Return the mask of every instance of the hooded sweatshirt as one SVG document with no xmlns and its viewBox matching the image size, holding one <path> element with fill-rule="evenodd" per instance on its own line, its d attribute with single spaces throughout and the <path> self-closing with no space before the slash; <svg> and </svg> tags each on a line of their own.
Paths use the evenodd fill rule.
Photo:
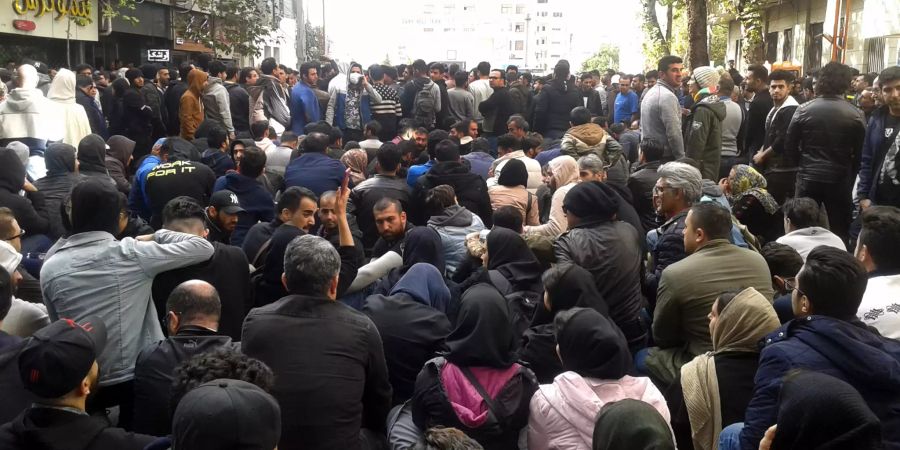
<svg viewBox="0 0 900 450">
<path fill-rule="evenodd" d="M 192 69 L 188 76 L 188 89 L 181 98 L 180 103 L 180 111 L 179 115 L 181 127 L 180 136 L 189 141 L 193 140 L 195 132 L 204 118 L 204 110 L 201 100 L 204 84 L 208 80 L 208 75 L 204 72 L 197 69 Z"/>
<path fill-rule="evenodd" d="M 47 143 L 47 137 L 51 135 L 53 125 L 48 116 L 53 105 L 44 96 L 40 89 L 34 88 L 16 88 L 11 91 L 4 102 L 0 103 L 0 145 L 16 140 L 28 145 L 32 154 L 42 155 Z"/>
<path fill-rule="evenodd" d="M 50 114 L 51 132 L 47 138 L 52 141 L 61 141 L 70 145 L 77 146 L 81 139 L 92 133 L 87 114 L 82 106 L 76 103 L 76 77 L 74 72 L 63 68 L 57 74 L 51 83 L 47 97 L 51 103 Z"/>
<path fill-rule="evenodd" d="M 131 184 L 128 178 L 126 169 L 131 158 L 136 142 L 122 135 L 114 135 L 106 142 L 109 147 L 105 159 L 105 164 L 110 176 L 115 182 L 119 191 L 125 194 L 129 194 L 131 188 Z"/>
<path fill-rule="evenodd" d="M 439 214 L 431 216 L 427 223 L 428 227 L 435 229 L 441 237 L 447 274 L 452 275 L 467 256 L 467 250 L 465 245 L 466 235 L 484 230 L 484 224 L 480 218 L 464 207 L 457 205 L 451 205 Z"/>
<path fill-rule="evenodd" d="M 685 155 L 701 163 L 701 173 L 704 179 L 714 180 L 718 178 L 722 146 L 722 123 L 726 115 L 726 108 L 716 95 L 709 95 L 695 104 L 688 120 L 688 127 L 685 131 Z"/>
<path fill-rule="evenodd" d="M 202 101 L 205 113 L 205 117 L 209 120 L 214 121 L 229 133 L 234 133 L 235 129 L 232 119 L 230 107 L 230 101 L 228 91 L 222 83 L 222 80 L 216 77 L 209 77 L 207 86 L 202 90 Z"/>
<path fill-rule="evenodd" d="M 26 171 L 19 157 L 11 150 L 4 148 L 0 148 L 0 205 L 11 209 L 20 227 L 26 231 L 26 236 L 45 234 L 49 229 L 49 222 L 46 209 L 44 196 L 42 192 L 26 192 L 25 197 L 19 194 L 26 179 Z"/>
<path fill-rule="evenodd" d="M 64 236 L 67 232 L 62 222 L 60 206 L 64 199 L 68 197 L 71 190 L 83 177 L 75 173 L 76 156 L 76 148 L 67 144 L 55 143 L 48 146 L 45 155 L 47 170 L 47 175 L 34 183 L 37 189 L 45 195 L 46 207 L 50 224 L 49 236 L 53 239 Z"/>
</svg>

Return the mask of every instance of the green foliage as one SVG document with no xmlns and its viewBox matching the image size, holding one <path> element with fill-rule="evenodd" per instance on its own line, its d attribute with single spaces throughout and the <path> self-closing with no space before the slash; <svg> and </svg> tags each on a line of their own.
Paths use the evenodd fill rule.
<svg viewBox="0 0 900 450">
<path fill-rule="evenodd" d="M 206 14 L 187 13 L 188 19 L 183 28 L 184 37 L 214 50 L 216 54 L 235 54 L 257 56 L 261 53 L 267 37 L 278 28 L 279 18 L 269 2 L 254 0 L 196 0 L 194 6 Z M 275 39 L 280 42 L 280 38 Z"/>
<path fill-rule="evenodd" d="M 728 23 L 722 24 L 715 24 L 711 26 L 711 31 L 709 39 L 709 54 L 710 60 L 714 62 L 715 65 L 725 65 L 726 55 L 728 40 Z"/>
<path fill-rule="evenodd" d="M 584 61 L 581 68 L 581 72 L 587 72 L 593 70 L 617 69 L 619 66 L 619 49 L 617 46 L 609 44 L 602 44 L 597 52 L 591 57 Z"/>
<path fill-rule="evenodd" d="M 323 28 L 320 26 L 314 26 L 308 21 L 306 21 L 306 61 L 314 61 L 318 60 L 325 55 L 325 37 Z"/>
</svg>

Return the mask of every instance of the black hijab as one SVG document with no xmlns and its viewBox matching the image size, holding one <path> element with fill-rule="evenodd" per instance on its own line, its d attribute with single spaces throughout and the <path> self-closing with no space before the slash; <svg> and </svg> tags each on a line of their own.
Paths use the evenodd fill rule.
<svg viewBox="0 0 900 450">
<path fill-rule="evenodd" d="M 508 187 L 527 186 L 528 178 L 528 173 L 525 165 L 521 160 L 515 159 L 510 159 L 502 166 L 500 174 L 497 181 L 499 185 Z"/>
<path fill-rule="evenodd" d="M 445 271 L 445 264 L 444 253 L 441 238 L 437 231 L 428 227 L 414 227 L 406 235 L 403 246 L 402 254 L 403 264 L 400 271 L 401 274 L 405 274 L 412 266 L 418 263 L 427 263 L 433 265 L 443 275 Z"/>
<path fill-rule="evenodd" d="M 509 320 L 507 305 L 503 296 L 491 284 L 479 283 L 468 289 L 462 296 L 460 308 L 457 316 L 455 328 L 445 340 L 449 350 L 446 359 L 457 366 L 466 367 L 474 366 L 479 367 L 508 368 L 515 360 L 516 338 Z"/>
<path fill-rule="evenodd" d="M 24 165 L 14 150 L 5 147 L 0 149 L 0 189 L 8 192 L 17 194 L 21 190 L 26 179 L 26 170 Z"/>
<path fill-rule="evenodd" d="M 604 380 L 618 380 L 627 374 L 631 368 L 632 360 L 625 337 L 615 324 L 595 310 L 586 308 L 572 308 L 557 315 L 555 319 L 556 333 L 560 358 L 564 369 L 575 372 L 582 376 Z"/>
<path fill-rule="evenodd" d="M 630 449 L 653 450 L 675 450 L 672 433 L 664 417 L 649 404 L 638 400 L 630 399 L 625 399 L 604 405 L 597 418 L 593 433 L 592 450 L 615 450 Z"/>
<path fill-rule="evenodd" d="M 77 158 L 79 162 L 79 171 L 84 174 L 88 174 L 93 173 L 107 175 L 108 177 L 108 172 L 105 164 L 106 152 L 106 143 L 100 135 L 90 134 L 82 139 L 78 146 Z"/>
<path fill-rule="evenodd" d="M 831 376 L 814 372 L 799 372 L 787 376 L 780 393 L 776 433 L 770 450 L 792 449 L 797 450 L 813 449 L 822 450 L 876 450 L 882 448 L 881 423 L 868 406 L 857 390 L 847 383 Z"/>
<path fill-rule="evenodd" d="M 543 289 L 541 284 L 542 267 L 522 237 L 517 233 L 506 228 L 493 228 L 487 238 L 488 270 L 497 270 L 513 287 L 514 291 L 530 289 L 539 291 Z"/>
<path fill-rule="evenodd" d="M 607 303 L 597 289 L 593 276 L 585 268 L 572 264 L 561 264 L 555 266 L 543 274 L 543 283 L 550 305 L 549 312 L 545 305 L 539 306 L 531 326 L 551 323 L 557 313 L 575 307 L 590 308 L 595 310 L 605 317 L 609 319 L 609 312 Z"/>
</svg>

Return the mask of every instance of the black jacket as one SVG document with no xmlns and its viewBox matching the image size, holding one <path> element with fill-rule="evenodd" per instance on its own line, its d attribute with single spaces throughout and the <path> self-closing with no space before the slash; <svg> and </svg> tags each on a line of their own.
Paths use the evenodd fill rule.
<svg viewBox="0 0 900 450">
<path fill-rule="evenodd" d="M 586 94 L 583 90 L 581 96 L 583 103 L 586 96 L 587 98 L 586 107 L 590 112 L 592 116 L 601 116 L 603 112 L 603 107 L 600 95 L 602 95 L 594 89 L 590 89 Z"/>
<path fill-rule="evenodd" d="M 392 198 L 400 201 L 404 211 L 409 211 L 410 203 L 410 190 L 405 180 L 399 177 L 393 177 L 377 174 L 353 188 L 349 198 L 348 212 L 355 214 L 357 223 L 363 234 L 363 244 L 366 250 L 370 250 L 379 237 L 373 211 L 374 205 L 383 198 Z"/>
<path fill-rule="evenodd" d="M 536 103 L 534 115 L 534 130 L 545 135 L 549 131 L 564 132 L 569 129 L 569 121 L 571 110 L 579 106 L 583 106 L 583 97 L 575 86 L 574 77 L 570 77 L 568 81 L 553 80 L 544 87 L 541 93 L 536 99 Z"/>
<path fill-rule="evenodd" d="M 851 179 L 858 173 L 866 125 L 863 112 L 848 102 L 836 96 L 823 96 L 800 105 L 795 112 L 788 128 L 784 149 L 786 153 L 800 152 L 800 170 L 798 176 L 801 180 L 825 183 L 840 183 Z"/>
<path fill-rule="evenodd" d="M 579 225 L 562 234 L 554 244 L 554 251 L 558 263 L 570 263 L 578 265 L 588 270 L 596 281 L 598 290 L 608 305 L 610 317 L 621 329 L 631 345 L 644 339 L 647 333 L 640 328 L 634 328 L 642 307 L 641 286 L 641 251 L 635 243 L 638 232 L 633 226 L 621 221 L 612 221 L 593 224 L 589 223 Z"/>
<path fill-rule="evenodd" d="M 658 226 L 656 209 L 653 203 L 653 190 L 659 178 L 657 170 L 662 163 L 659 161 L 653 161 L 637 167 L 635 172 L 630 175 L 628 179 L 627 186 L 631 193 L 634 207 L 640 218 L 643 228 L 644 234 Z"/>
<path fill-rule="evenodd" d="M 183 362 L 199 354 L 209 352 L 223 346 L 237 346 L 230 337 L 220 335 L 208 329 L 188 325 L 180 328 L 176 335 L 145 347 L 138 356 L 134 373 L 134 416 L 133 427 L 134 431 L 155 436 L 163 436 L 171 433 L 172 419 L 171 390 L 175 368 Z"/>
<path fill-rule="evenodd" d="M 493 94 L 478 105 L 479 112 L 484 116 L 486 134 L 498 136 L 505 133 L 507 129 L 506 125 L 510 116 L 516 112 L 514 103 L 508 87 L 498 89 L 494 89 Z M 486 129 L 490 127 L 490 132 Z"/>
<path fill-rule="evenodd" d="M 406 293 L 398 293 L 392 296 L 374 295 L 367 298 L 362 310 L 377 327 L 383 342 L 389 377 L 393 392 L 393 405 L 401 404 L 412 397 L 417 375 L 426 362 L 436 356 L 437 352 L 445 350 L 444 341 L 447 335 L 452 331 L 450 323 L 445 314 L 431 307 L 416 301 Z"/>
<path fill-rule="evenodd" d="M 188 196 L 195 199 L 202 205 L 207 205 L 216 179 L 212 170 L 200 162 L 176 161 L 161 164 L 149 172 L 145 184 L 145 189 L 150 201 L 150 208 L 152 212 L 150 223 L 154 228 L 160 228 L 162 224 L 162 211 L 167 202 L 179 196 Z"/>
<path fill-rule="evenodd" d="M 290 295 L 274 303 L 252 310 L 244 322 L 242 351 L 249 356 L 261 360 L 271 368 L 276 376 L 272 392 L 281 408 L 283 426 L 279 449 L 311 448 L 323 450 L 351 450 L 360 448 L 360 428 L 383 431 L 391 402 L 391 387 L 389 382 L 382 341 L 376 327 L 368 317 L 341 303 L 322 297 Z"/>
<path fill-rule="evenodd" d="M 75 165 L 75 158 L 73 154 L 64 152 L 57 152 L 55 148 L 51 146 L 45 153 L 45 162 L 48 175 L 34 182 L 35 187 L 43 194 L 45 202 L 45 208 L 49 222 L 49 229 L 48 234 L 52 240 L 66 235 L 67 231 L 64 225 L 60 208 L 63 201 L 68 198 L 73 187 L 85 178 L 68 170 Z"/>
<path fill-rule="evenodd" d="M 756 93 L 753 100 L 750 105 L 746 119 L 746 129 L 744 147 L 744 152 L 752 156 L 763 147 L 765 136 L 765 124 L 767 115 L 773 107 L 774 103 L 767 89 Z"/>
<path fill-rule="evenodd" d="M 105 118 L 100 110 L 96 105 L 93 98 L 90 97 L 80 89 L 76 89 L 76 102 L 83 107 L 88 117 L 92 133 L 100 135 L 105 140 L 109 138 L 109 135 Z"/>
<path fill-rule="evenodd" d="M 250 100 L 249 95 L 245 89 L 240 84 L 225 81 L 224 85 L 229 95 L 230 110 L 233 125 L 236 133 L 245 133 L 250 134 L 249 123 Z"/>
<path fill-rule="evenodd" d="M 438 162 L 433 165 L 428 172 L 418 179 L 412 194 L 412 207 L 410 213 L 412 222 L 421 225 L 425 225 L 430 216 L 426 211 L 425 200 L 428 190 L 439 185 L 448 185 L 453 187 L 459 204 L 480 217 L 486 228 L 490 228 L 493 224 L 492 219 L 493 212 L 487 188 L 486 183 L 479 175 L 470 172 L 468 167 L 461 162 L 451 161 L 449 162 Z"/>
<path fill-rule="evenodd" d="M 773 118 L 766 132 L 763 148 L 772 147 L 773 153 L 766 162 L 763 168 L 763 173 L 768 174 L 774 172 L 796 171 L 799 165 L 799 154 L 795 151 L 788 153 L 785 152 L 785 142 L 788 128 L 791 122 L 792 118 L 798 107 L 797 105 L 783 106 Z"/>
<path fill-rule="evenodd" d="M 163 102 L 167 112 L 167 122 L 166 124 L 167 130 L 171 130 L 169 134 L 177 135 L 180 131 L 180 119 L 179 115 L 180 109 L 180 100 L 183 95 L 188 89 L 188 84 L 184 81 L 175 81 L 171 82 L 164 95 Z M 249 105 L 248 112 L 249 114 Z"/>
<path fill-rule="evenodd" d="M 5 423 L 14 419 L 29 407 L 37 398 L 23 386 L 19 372 L 18 355 L 25 342 L 19 337 L 9 335 L 4 332 L 0 331 L 0 390 L 3 394 L 3 400 L 0 404 L 0 422 Z"/>
<path fill-rule="evenodd" d="M 51 229 L 45 204 L 45 198 L 43 192 L 26 192 L 26 196 L 18 195 L 26 179 L 26 170 L 18 156 L 11 150 L 4 149 L 0 154 L 0 207 L 6 207 L 10 209 L 17 220 L 20 227 L 25 230 L 28 236 L 45 234 Z"/>
<path fill-rule="evenodd" d="M 277 218 L 270 222 L 260 222 L 251 227 L 247 234 L 241 247 L 249 263 L 255 267 L 261 265 L 265 259 L 265 252 L 264 245 L 270 241 L 274 232 L 279 226 L 283 224 L 280 219 Z M 261 261 L 255 261 L 258 256 Z"/>
<path fill-rule="evenodd" d="M 219 322 L 219 333 L 238 341 L 240 340 L 241 327 L 245 316 L 252 307 L 249 264 L 241 248 L 213 242 L 214 252 L 212 258 L 202 263 L 162 273 L 156 276 L 153 282 L 152 294 L 161 322 L 167 312 L 165 306 L 170 293 L 182 282 L 194 279 L 206 281 L 215 287 L 219 294 L 221 302 L 221 316 Z"/>
<path fill-rule="evenodd" d="M 146 445 L 154 441 L 156 437 L 128 432 L 122 429 L 111 427 L 105 419 L 54 408 L 34 407 L 27 410 L 10 422 L 0 427 L 0 448 L 7 450 L 105 450 L 113 449 L 122 450 L 143 450 Z"/>
</svg>

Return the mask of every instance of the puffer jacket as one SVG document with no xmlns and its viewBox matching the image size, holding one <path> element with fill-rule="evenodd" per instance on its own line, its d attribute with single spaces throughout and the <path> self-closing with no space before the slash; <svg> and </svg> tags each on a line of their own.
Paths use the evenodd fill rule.
<svg viewBox="0 0 900 450">
<path fill-rule="evenodd" d="M 688 120 L 688 126 L 685 133 L 685 148 L 686 156 L 695 160 L 701 164 L 701 172 L 704 179 L 714 180 L 718 178 L 722 147 L 722 122 L 726 115 L 726 108 L 717 95 L 709 95 L 695 104 L 692 109 L 692 113 Z"/>
<path fill-rule="evenodd" d="M 652 308 L 655 304 L 657 289 L 662 272 L 666 267 L 683 259 L 687 256 L 684 246 L 684 240 L 683 236 L 686 224 L 687 209 L 676 215 L 654 230 L 654 240 L 648 243 L 652 261 L 644 282 L 644 292 Z"/>
<path fill-rule="evenodd" d="M 632 348 L 643 343 L 647 333 L 639 323 L 639 315 L 642 307 L 641 284 L 641 249 L 637 246 L 638 232 L 633 226 L 620 220 L 595 223 L 590 222 L 577 225 L 561 235 L 554 245 L 554 253 L 559 264 L 570 263 L 578 265 L 588 270 L 597 282 L 598 291 L 608 304 L 610 318 L 619 326 Z"/>
<path fill-rule="evenodd" d="M 800 180 L 825 183 L 840 183 L 858 173 L 866 127 L 864 112 L 837 96 L 822 96 L 807 102 L 798 107 L 788 127 L 784 149 L 786 153 L 800 152 L 800 169 L 798 175 Z"/>
<path fill-rule="evenodd" d="M 518 432 L 528 424 L 529 402 L 538 387 L 534 374 L 524 366 L 514 364 L 506 369 L 470 367 L 471 372 L 492 398 L 496 408 L 492 414 L 482 398 L 457 367 L 441 356 L 427 362 L 417 377 L 412 402 L 413 421 L 419 429 L 425 430 L 438 425 L 458 428 L 477 441 L 486 449 L 517 450 Z"/>
<path fill-rule="evenodd" d="M 550 131 L 565 132 L 569 127 L 568 119 L 572 109 L 583 105 L 583 99 L 575 84 L 574 77 L 570 77 L 567 81 L 554 80 L 546 86 L 536 100 L 534 115 L 534 130 L 545 135 Z"/>
<path fill-rule="evenodd" d="M 571 156 L 578 159 L 589 154 L 595 154 L 608 165 L 607 174 L 607 182 L 616 184 L 622 187 L 626 187 L 629 169 L 627 160 L 623 156 L 623 150 L 621 144 L 604 131 L 598 124 L 589 123 L 570 128 L 563 137 L 560 143 L 560 154 Z"/>
<path fill-rule="evenodd" d="M 670 413 L 663 395 L 648 378 L 626 376 L 618 380 L 602 380 L 583 377 L 574 372 L 569 371 L 558 375 L 551 384 L 541 386 L 531 399 L 528 429 L 528 450 L 566 449 L 575 450 L 588 450 L 592 448 L 593 432 L 597 414 L 605 405 L 625 399 L 632 399 L 642 401 L 654 407 L 668 424 L 670 420 Z"/>
<path fill-rule="evenodd" d="M 436 230 L 441 238 L 446 266 L 447 276 L 451 277 L 462 262 L 467 256 L 467 250 L 465 245 L 466 235 L 484 230 L 484 224 L 480 218 L 462 206 L 452 205 L 444 210 L 441 214 L 431 216 L 426 225 Z"/>
<path fill-rule="evenodd" d="M 45 154 L 45 158 L 47 169 L 47 175 L 34 183 L 39 192 L 43 193 L 45 199 L 47 214 L 50 226 L 48 234 L 51 239 L 55 239 L 64 236 L 67 232 L 63 224 L 60 206 L 65 199 L 69 196 L 72 188 L 85 177 L 75 173 L 75 149 L 65 145 L 57 144 L 49 146 Z"/>
<path fill-rule="evenodd" d="M 741 449 L 757 448 L 766 430 L 776 422 L 778 411 L 778 398 L 784 377 L 792 370 L 799 369 L 831 375 L 850 384 L 857 390 L 875 415 L 881 420 L 882 437 L 885 449 L 900 449 L 900 342 L 883 337 L 854 318 L 852 322 L 844 321 L 830 317 L 814 315 L 789 322 L 765 338 L 755 379 L 755 389 L 745 415 L 745 425 L 741 433 Z"/>
</svg>

